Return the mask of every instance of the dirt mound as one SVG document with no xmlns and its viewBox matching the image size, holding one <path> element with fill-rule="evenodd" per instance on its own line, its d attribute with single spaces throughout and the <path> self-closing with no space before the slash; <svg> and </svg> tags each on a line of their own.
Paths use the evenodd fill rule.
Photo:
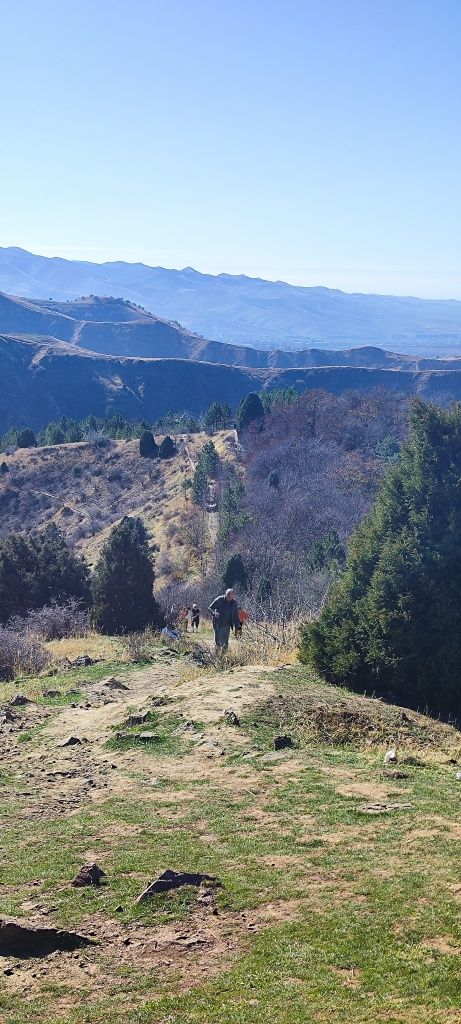
<svg viewBox="0 0 461 1024">
<path fill-rule="evenodd" d="M 321 683 L 313 683 L 307 688 L 300 671 L 300 681 L 304 684 L 301 690 L 290 687 L 290 692 L 271 697 L 258 708 L 258 722 L 277 733 L 289 733 L 298 743 L 311 739 L 333 745 L 375 746 L 424 747 L 447 751 L 461 745 L 461 734 L 457 729 L 421 714 L 400 707 L 387 704 L 375 698 L 369 698 L 333 688 Z"/>
</svg>

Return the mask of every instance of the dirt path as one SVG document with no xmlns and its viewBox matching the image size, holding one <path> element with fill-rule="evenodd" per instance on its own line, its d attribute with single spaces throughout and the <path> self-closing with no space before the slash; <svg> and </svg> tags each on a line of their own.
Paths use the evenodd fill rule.
<svg viewBox="0 0 461 1024">
<path fill-rule="evenodd" d="M 224 721 L 224 712 L 230 708 L 240 715 L 244 709 L 274 693 L 271 684 L 260 680 L 262 668 L 254 667 L 219 673 L 213 676 L 184 672 L 184 664 L 164 657 L 162 663 L 127 675 L 79 685 L 84 693 L 83 700 L 59 710 L 31 703 L 14 712 L 15 720 L 0 733 L 0 755 L 24 785 L 20 792 L 27 800 L 18 813 L 24 817 L 52 818 L 58 814 L 76 813 L 83 805 L 107 799 L 108 795 L 139 794 L 139 775 L 153 773 L 152 755 L 141 748 L 112 751 L 105 744 L 114 736 L 114 727 L 121 726 L 131 714 L 155 710 L 158 715 L 173 715 L 179 719 L 179 729 L 191 744 L 190 752 L 179 758 L 155 756 L 155 773 L 178 783 L 200 777 L 219 776 L 220 785 L 235 786 L 235 771 L 222 761 L 223 755 L 245 743 L 245 738 Z M 37 736 L 30 750 L 18 739 L 25 729 L 35 730 Z M 65 745 L 70 738 L 79 742 Z"/>
</svg>

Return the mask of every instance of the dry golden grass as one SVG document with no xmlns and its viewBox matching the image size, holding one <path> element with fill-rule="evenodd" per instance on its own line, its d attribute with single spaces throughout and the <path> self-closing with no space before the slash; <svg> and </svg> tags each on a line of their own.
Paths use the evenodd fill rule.
<svg viewBox="0 0 461 1024">
<path fill-rule="evenodd" d="M 101 660 L 109 662 L 124 661 L 129 660 L 128 652 L 122 640 L 116 637 L 104 636 L 95 632 L 90 632 L 82 637 L 72 637 L 49 641 L 45 645 L 51 654 L 54 663 L 66 660 L 73 661 L 79 657 L 86 655 L 95 660 Z"/>
</svg>

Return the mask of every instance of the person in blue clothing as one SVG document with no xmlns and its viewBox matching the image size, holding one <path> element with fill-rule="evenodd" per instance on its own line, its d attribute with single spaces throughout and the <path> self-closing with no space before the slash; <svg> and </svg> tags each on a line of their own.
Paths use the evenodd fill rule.
<svg viewBox="0 0 461 1024">
<path fill-rule="evenodd" d="M 209 610 L 212 616 L 216 647 L 220 651 L 227 651 L 229 640 L 230 630 L 239 628 L 238 608 L 237 603 L 234 598 L 234 592 L 232 588 L 228 588 L 224 594 L 217 597 L 210 605 Z"/>
</svg>

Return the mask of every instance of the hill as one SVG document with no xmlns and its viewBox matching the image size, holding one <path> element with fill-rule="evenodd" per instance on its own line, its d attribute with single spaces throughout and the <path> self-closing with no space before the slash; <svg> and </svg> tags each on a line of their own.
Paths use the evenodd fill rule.
<svg viewBox="0 0 461 1024">
<path fill-rule="evenodd" d="M 139 441 L 86 442 L 20 450 L 3 457 L 9 472 L 0 478 L 0 539 L 10 533 L 29 532 L 52 522 L 56 523 L 68 542 L 82 552 L 93 565 L 111 527 L 125 515 L 139 515 L 146 524 L 154 551 L 161 553 L 156 558 L 157 587 L 173 578 L 179 581 L 193 577 L 197 564 L 197 550 L 190 535 L 189 520 L 190 502 L 186 502 L 181 485 L 185 477 L 192 475 L 197 456 L 208 437 L 202 434 L 176 436 L 179 454 L 170 460 L 150 460 L 139 455 Z M 235 431 L 220 431 L 213 439 L 223 464 L 231 466 L 235 464 Z"/>
<path fill-rule="evenodd" d="M 112 661 L 1 686 L 6 720 L 0 734 L 2 857 L 0 954 L 2 958 L 1 1012 L 3 1024 L 47 1024 L 51 1021 L 116 1024 L 173 1022 L 177 1024 L 256 1024 L 306 1024 L 317 1021 L 455 1024 L 459 1021 L 459 784 L 455 779 L 460 733 L 414 712 L 330 688 L 302 669 L 253 665 L 204 671 L 187 655 L 158 645 L 151 650 L 151 663 L 141 669 L 122 661 L 121 641 L 112 643 Z M 166 870 L 190 874 L 176 887 L 137 902 L 142 891 Z M 72 886 L 84 862 L 96 862 L 104 872 L 101 886 Z M 293 746 L 275 752 L 274 737 L 282 732 L 291 735 Z M 397 746 L 397 766 L 383 765 L 387 747 Z M 226 720 L 226 709 L 233 709 L 238 726 Z M 71 948 L 74 934 L 82 937 L 81 948 Z"/>
<path fill-rule="evenodd" d="M 310 345 L 343 348 L 362 343 L 428 354 L 461 353 L 461 302 L 442 300 L 424 300 L 419 298 L 345 293 L 338 290 L 292 286 L 281 281 L 273 282 L 242 276 L 202 274 L 189 267 L 179 271 L 122 262 L 100 264 L 39 256 L 17 248 L 2 248 L 0 252 L 0 290 L 34 299 L 56 298 L 58 304 L 87 295 L 120 295 L 168 320 L 179 320 L 189 330 L 221 341 L 250 344 L 259 347 L 303 347 Z"/>
<path fill-rule="evenodd" d="M 80 420 L 90 414 L 103 417 L 109 409 L 119 412 L 128 419 L 145 419 L 152 421 L 170 411 L 186 411 L 199 415 L 214 401 L 226 402 L 234 409 L 242 397 L 251 391 L 292 386 L 298 391 L 323 389 L 337 395 L 349 391 L 372 391 L 380 388 L 407 395 L 416 395 L 442 403 L 461 398 L 461 375 L 458 371 L 373 369 L 367 367 L 335 366 L 282 369 L 258 369 L 174 358 L 158 359 L 113 357 L 82 350 L 76 346 L 50 338 L 15 337 L 0 334 L 0 434 L 13 426 L 30 426 L 36 430 L 64 415 Z"/>
</svg>

